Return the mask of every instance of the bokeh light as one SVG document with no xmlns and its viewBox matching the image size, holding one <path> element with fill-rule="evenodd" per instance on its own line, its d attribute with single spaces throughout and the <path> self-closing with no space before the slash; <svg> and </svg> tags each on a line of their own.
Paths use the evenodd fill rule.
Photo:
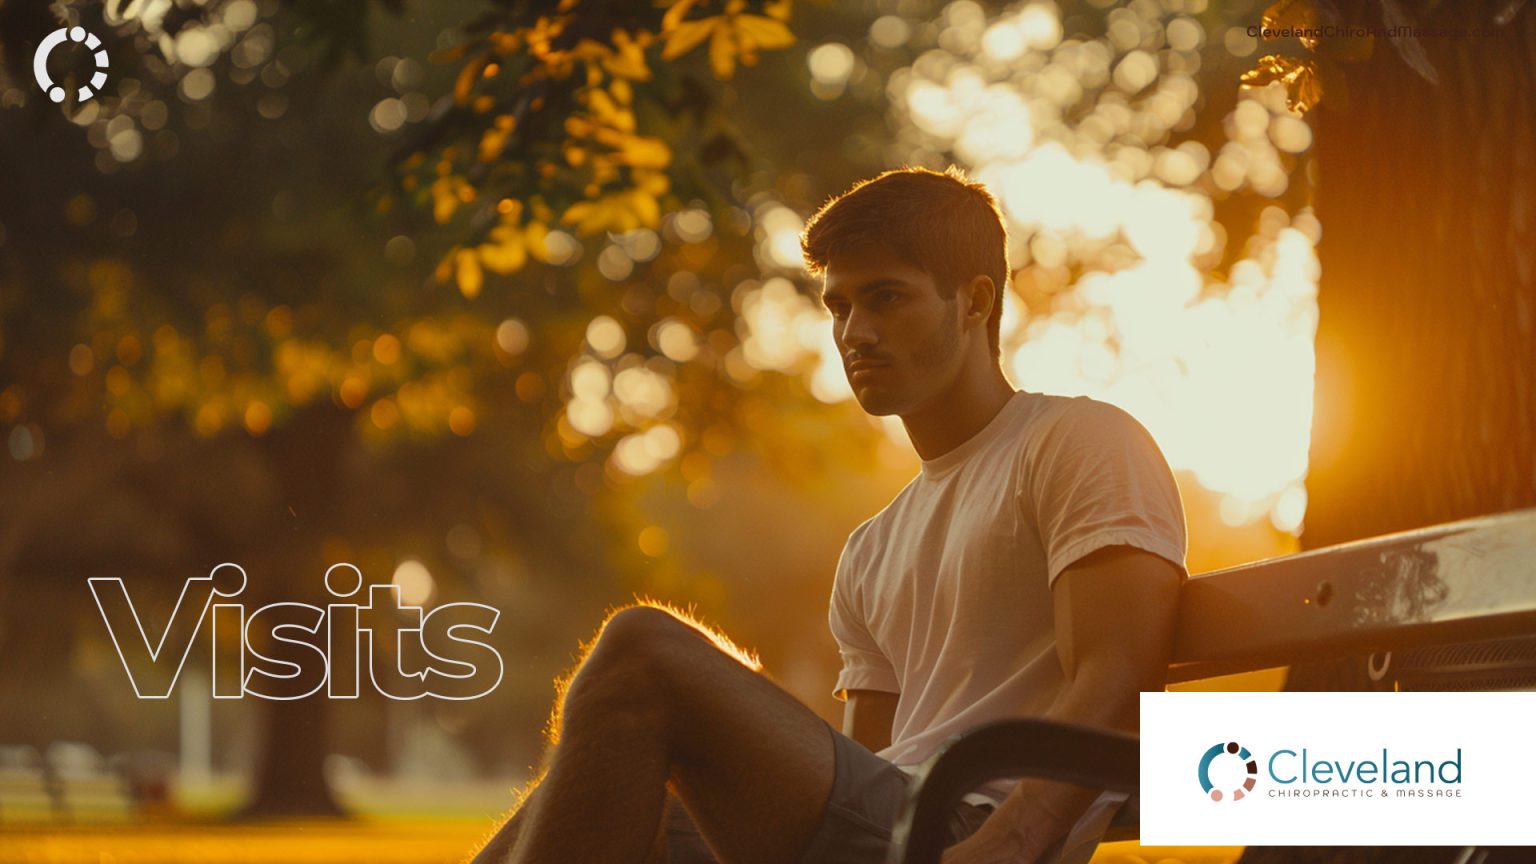
<svg viewBox="0 0 1536 864">
<path fill-rule="evenodd" d="M 1017 387 L 1053 393 L 1090 395 L 1126 408 L 1149 428 L 1174 468 L 1190 471 L 1203 486 L 1223 495 L 1222 518 L 1235 525 L 1267 517 L 1283 531 L 1299 528 L 1311 417 L 1319 226 L 1310 210 L 1268 205 L 1238 251 L 1214 213 L 1217 199 L 1241 192 L 1275 199 L 1291 183 L 1285 157 L 1310 149 L 1312 137 L 1306 122 L 1290 114 L 1278 89 L 1244 92 L 1222 125 L 1226 139 L 1214 154 L 1200 140 L 1179 140 L 1200 104 L 1200 51 L 1207 37 L 1200 20 L 1146 3 L 1112 9 L 1102 38 L 1067 38 L 1055 4 L 1031 0 L 991 16 L 971 0 L 956 0 L 937 17 L 938 37 L 887 83 L 895 138 L 887 162 L 938 166 L 953 159 L 993 191 L 1007 219 L 1015 278 L 1003 329 L 1004 367 Z M 751 369 L 801 373 L 818 399 L 836 402 L 850 397 L 823 312 L 785 281 L 768 280 L 741 293 L 742 361 Z M 760 258 L 765 266 L 792 267 L 789 237 L 799 224 L 776 207 L 759 208 Z M 871 40 L 893 49 L 913 37 L 905 20 L 888 16 L 873 23 Z"/>
</svg>

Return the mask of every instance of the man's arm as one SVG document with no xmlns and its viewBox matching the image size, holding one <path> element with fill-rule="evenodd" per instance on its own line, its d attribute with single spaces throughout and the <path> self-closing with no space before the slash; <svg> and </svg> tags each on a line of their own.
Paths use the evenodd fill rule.
<svg viewBox="0 0 1536 864">
<path fill-rule="evenodd" d="M 1110 546 L 1091 553 L 1065 569 L 1052 588 L 1058 651 L 1067 679 L 1067 686 L 1043 716 L 1047 720 L 1135 733 L 1139 728 L 1139 692 L 1163 690 L 1170 655 L 1182 570 L 1163 558 L 1130 546 Z M 944 864 L 999 864 L 1035 860 L 1049 845 L 1067 832 L 1100 791 L 1027 777 L 973 836 L 945 853 Z"/>
<path fill-rule="evenodd" d="M 845 704 L 842 733 L 874 752 L 885 749 L 891 742 L 893 725 L 899 694 L 870 690 L 848 690 Z"/>
</svg>

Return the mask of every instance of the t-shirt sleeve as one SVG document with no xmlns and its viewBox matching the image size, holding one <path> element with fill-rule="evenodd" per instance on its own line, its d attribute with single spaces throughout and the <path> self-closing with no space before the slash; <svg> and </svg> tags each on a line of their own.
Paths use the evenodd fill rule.
<svg viewBox="0 0 1536 864">
<path fill-rule="evenodd" d="M 838 645 L 842 666 L 832 695 L 840 701 L 846 701 L 847 690 L 870 690 L 893 693 L 900 693 L 899 683 L 893 666 L 880 649 L 870 632 L 860 604 L 853 593 L 852 542 L 851 537 L 838 562 L 829 610 L 829 623 L 832 634 Z"/>
<path fill-rule="evenodd" d="M 1049 585 L 1070 565 L 1100 548 L 1125 544 L 1153 553 L 1173 563 L 1185 578 L 1186 530 L 1181 500 L 1172 473 L 1154 439 L 1138 421 L 1117 406 L 1080 397 L 1073 400 L 1043 434 L 1031 459 L 1026 459 L 1021 489 L 1028 493 L 1047 563 Z"/>
</svg>

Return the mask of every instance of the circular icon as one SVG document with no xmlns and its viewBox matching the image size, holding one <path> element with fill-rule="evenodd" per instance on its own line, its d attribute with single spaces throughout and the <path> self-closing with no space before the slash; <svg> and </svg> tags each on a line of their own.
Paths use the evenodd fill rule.
<svg viewBox="0 0 1536 864">
<path fill-rule="evenodd" d="M 1214 802 L 1222 800 L 1223 794 L 1221 790 L 1215 789 L 1209 775 L 1209 766 L 1213 760 L 1224 753 L 1235 755 L 1245 763 L 1247 776 L 1241 786 L 1233 791 L 1231 800 L 1236 801 L 1241 799 L 1255 787 L 1257 773 L 1256 760 L 1252 759 L 1249 751 L 1236 742 L 1230 742 L 1223 744 L 1219 743 L 1209 748 L 1203 755 L 1199 764 L 1199 780 L 1202 787 Z"/>
<path fill-rule="evenodd" d="M 54 83 L 47 72 L 46 64 L 49 56 L 55 48 L 66 42 L 83 43 L 85 47 L 94 51 L 94 58 L 97 70 L 91 78 L 89 84 L 78 88 L 78 97 L 82 102 L 91 99 L 103 86 L 107 80 L 108 56 L 97 36 L 78 26 L 56 29 L 46 36 L 39 45 L 34 56 L 34 73 L 38 84 L 55 104 L 63 102 L 67 94 L 64 87 Z"/>
</svg>

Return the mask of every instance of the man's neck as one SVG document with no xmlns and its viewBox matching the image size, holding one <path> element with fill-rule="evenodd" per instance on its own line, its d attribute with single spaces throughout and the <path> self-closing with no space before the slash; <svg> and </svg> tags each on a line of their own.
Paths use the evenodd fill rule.
<svg viewBox="0 0 1536 864">
<path fill-rule="evenodd" d="M 930 460 L 941 456 L 973 437 L 995 417 L 1015 391 L 994 364 L 989 374 L 960 375 L 953 387 L 920 412 L 901 416 L 908 435 L 921 460 Z"/>
</svg>

